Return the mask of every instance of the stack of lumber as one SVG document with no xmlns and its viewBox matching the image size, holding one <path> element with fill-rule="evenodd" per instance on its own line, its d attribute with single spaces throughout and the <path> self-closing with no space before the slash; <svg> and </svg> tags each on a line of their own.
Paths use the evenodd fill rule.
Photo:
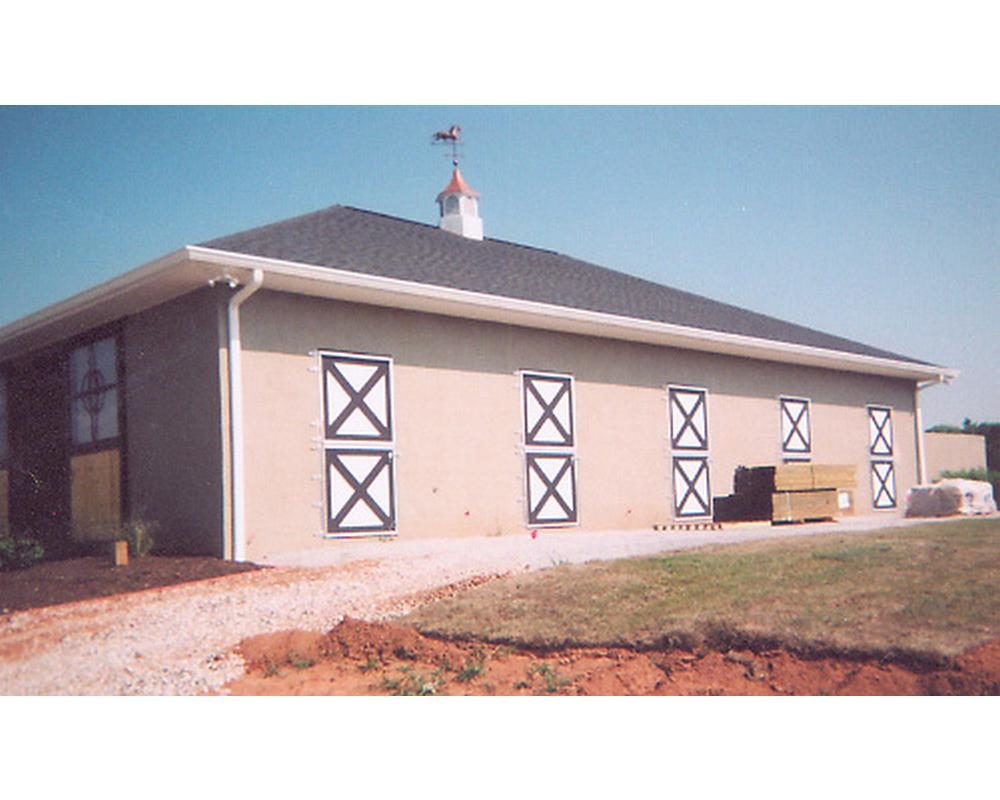
<svg viewBox="0 0 1000 800">
<path fill-rule="evenodd" d="M 734 495 L 713 498 L 714 519 L 721 522 L 746 521 L 797 522 L 821 519 L 830 519 L 851 511 L 853 507 L 852 491 L 855 487 L 855 468 L 851 465 L 789 463 L 776 466 L 738 467 L 734 474 Z"/>
<path fill-rule="evenodd" d="M 855 469 L 853 465 L 835 465 L 800 463 L 790 463 L 780 465 L 774 468 L 774 491 L 797 491 L 821 489 L 855 489 Z"/>
<path fill-rule="evenodd" d="M 854 465 L 790 463 L 776 467 L 774 489 L 772 497 L 772 522 L 799 522 L 808 520 L 833 519 L 843 513 L 849 513 L 853 508 L 852 490 L 856 487 Z"/>
</svg>

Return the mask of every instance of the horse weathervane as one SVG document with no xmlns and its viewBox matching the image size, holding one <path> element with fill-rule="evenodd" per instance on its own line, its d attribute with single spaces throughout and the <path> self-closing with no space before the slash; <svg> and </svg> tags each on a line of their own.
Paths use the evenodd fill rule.
<svg viewBox="0 0 1000 800">
<path fill-rule="evenodd" d="M 432 136 L 432 144 L 437 145 L 445 145 L 450 146 L 452 163 L 457 167 L 459 155 L 458 146 L 462 144 L 461 133 L 461 126 L 454 124 L 448 129 L 435 132 Z"/>
</svg>

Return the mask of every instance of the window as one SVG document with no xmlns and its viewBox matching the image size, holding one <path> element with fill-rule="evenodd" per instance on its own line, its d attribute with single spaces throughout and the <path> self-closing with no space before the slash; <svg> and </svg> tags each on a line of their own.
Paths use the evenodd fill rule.
<svg viewBox="0 0 1000 800">
<path fill-rule="evenodd" d="M 117 343 L 115 337 L 108 337 L 77 348 L 70 354 L 71 410 L 71 431 L 72 443 L 78 447 L 88 447 L 119 437 L 119 387 Z"/>
<path fill-rule="evenodd" d="M 392 532 L 396 528 L 391 358 L 347 354 L 321 353 L 324 413 L 324 469 L 326 477 L 326 529 L 330 535 L 350 535 Z"/>
<path fill-rule="evenodd" d="M 873 505 L 877 509 L 896 508 L 896 492 L 893 455 L 894 451 L 892 419 L 892 408 L 883 406 L 868 406 L 869 444 Z"/>
<path fill-rule="evenodd" d="M 527 521 L 529 525 L 561 525 L 574 524 L 578 521 L 577 504 L 575 440 L 572 376 L 537 372 L 522 372 L 521 377 L 527 508 Z"/>
<path fill-rule="evenodd" d="M 670 439 L 673 452 L 672 463 L 672 478 L 675 518 L 700 518 L 712 516 L 709 465 L 709 446 L 707 404 L 707 389 L 671 385 L 668 389 L 668 405 L 670 421 Z"/>
<path fill-rule="evenodd" d="M 808 460 L 811 453 L 810 400 L 802 398 L 786 397 L 779 397 L 780 411 L 780 428 L 782 453 L 788 460 Z"/>
</svg>

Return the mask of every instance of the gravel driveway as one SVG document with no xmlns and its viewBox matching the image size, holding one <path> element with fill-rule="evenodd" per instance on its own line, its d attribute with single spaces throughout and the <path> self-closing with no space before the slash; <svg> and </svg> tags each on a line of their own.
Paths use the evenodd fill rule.
<svg viewBox="0 0 1000 800">
<path fill-rule="evenodd" d="M 525 535 L 444 540 L 331 542 L 329 547 L 288 555 L 270 562 L 274 568 L 136 593 L 14 613 L 0 618 L 0 695 L 40 694 L 105 695 L 156 694 L 185 695 L 216 691 L 242 673 L 242 660 L 230 651 L 241 639 L 254 634 L 294 628 L 327 631 L 346 615 L 370 620 L 401 614 L 423 601 L 422 592 L 479 577 L 548 567 L 561 563 L 625 557 L 713 544 L 838 532 L 848 533 L 913 522 L 894 516 L 878 516 L 824 524 L 774 528 L 766 524 L 741 526 L 719 531 L 678 532 L 674 531 L 539 532 L 537 538 Z"/>
</svg>

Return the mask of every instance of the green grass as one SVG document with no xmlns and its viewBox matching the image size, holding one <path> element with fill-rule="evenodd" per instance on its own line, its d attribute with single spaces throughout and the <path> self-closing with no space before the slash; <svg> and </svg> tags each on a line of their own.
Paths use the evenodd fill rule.
<svg viewBox="0 0 1000 800">
<path fill-rule="evenodd" d="M 472 639 L 539 648 L 581 645 L 756 647 L 784 646 L 801 652 L 900 655 L 939 660 L 1000 635 L 1000 520 L 994 518 L 940 523 L 865 534 L 839 534 L 717 547 L 661 556 L 564 566 L 494 582 L 417 610 L 407 618 L 421 631 L 451 638 Z"/>
</svg>

